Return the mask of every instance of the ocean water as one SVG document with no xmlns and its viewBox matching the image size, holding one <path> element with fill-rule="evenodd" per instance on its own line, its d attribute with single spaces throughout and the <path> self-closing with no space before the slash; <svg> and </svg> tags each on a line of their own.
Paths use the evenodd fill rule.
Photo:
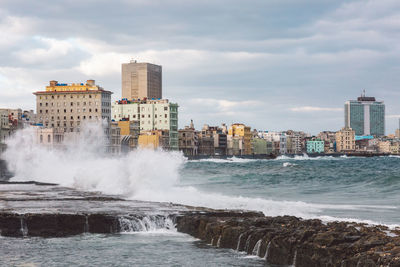
<svg viewBox="0 0 400 267">
<path fill-rule="evenodd" d="M 138 150 L 119 157 L 112 157 L 99 153 L 101 144 L 95 141 L 89 145 L 72 144 L 62 151 L 50 150 L 33 144 L 30 129 L 19 132 L 8 144 L 8 149 L 3 156 L 8 162 L 10 168 L 15 174 L 14 181 L 31 180 L 56 183 L 81 190 L 117 195 L 129 199 L 175 203 L 225 209 L 242 209 L 260 211 L 269 216 L 292 215 L 304 218 L 318 218 L 324 221 L 343 220 L 387 225 L 393 227 L 400 226 L 400 157 L 353 158 L 349 157 L 325 157 L 309 158 L 305 156 L 290 158 L 283 156 L 273 160 L 231 159 L 211 159 L 188 161 L 181 153 L 146 150 Z M 86 235 L 67 238 L 51 239 L 29 238 L 23 239 L 1 238 L 2 248 L 0 260 L 7 265 L 42 266 L 66 266 L 70 265 L 93 266 L 100 265 L 109 266 L 260 266 L 264 264 L 262 260 L 244 255 L 231 250 L 217 249 L 186 235 L 161 231 L 118 235 Z"/>
</svg>

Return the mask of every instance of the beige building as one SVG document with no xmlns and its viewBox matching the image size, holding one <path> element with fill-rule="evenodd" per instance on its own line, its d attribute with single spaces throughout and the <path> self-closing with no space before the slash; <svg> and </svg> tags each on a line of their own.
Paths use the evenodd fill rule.
<svg viewBox="0 0 400 267">
<path fill-rule="evenodd" d="M 339 152 L 354 152 L 355 150 L 355 131 L 350 128 L 345 127 L 336 133 L 336 151 Z"/>
<path fill-rule="evenodd" d="M 64 140 L 64 132 L 62 129 L 48 128 L 37 127 L 36 130 L 36 143 L 44 146 L 51 147 L 57 147 L 61 146 Z"/>
<path fill-rule="evenodd" d="M 161 66 L 148 63 L 139 63 L 135 61 L 131 61 L 130 63 L 126 63 L 122 64 L 122 97 L 129 100 L 136 99 L 142 99 L 146 98 L 151 99 L 162 99 L 162 68 Z"/>
<path fill-rule="evenodd" d="M 104 121 L 108 124 L 105 130 L 106 135 L 109 136 L 111 116 L 111 96 L 112 92 L 106 90 L 95 84 L 95 80 L 89 80 L 85 83 L 60 84 L 56 81 L 50 81 L 50 85 L 46 87 L 46 91 L 41 91 L 35 92 L 37 108 L 36 122 L 46 128 L 62 129 L 65 133 L 80 132 L 82 124 L 86 122 Z"/>
</svg>

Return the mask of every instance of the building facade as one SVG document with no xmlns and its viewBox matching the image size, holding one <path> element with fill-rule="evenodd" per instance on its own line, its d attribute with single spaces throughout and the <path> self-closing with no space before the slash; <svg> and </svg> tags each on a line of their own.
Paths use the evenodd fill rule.
<svg viewBox="0 0 400 267">
<path fill-rule="evenodd" d="M 132 61 L 129 63 L 122 64 L 122 97 L 128 99 L 142 99 L 146 98 L 151 99 L 162 99 L 162 68 L 161 66 L 148 63 L 139 63 L 135 61 Z"/>
<path fill-rule="evenodd" d="M 306 150 L 308 154 L 317 153 L 324 153 L 325 151 L 325 142 L 321 140 L 317 139 L 313 140 L 308 140 L 306 143 Z"/>
<path fill-rule="evenodd" d="M 198 140 L 198 136 L 196 131 L 192 125 L 191 126 L 187 126 L 183 129 L 179 130 L 179 150 L 183 152 L 185 156 L 194 156 L 198 154 L 198 144 L 199 146 Z"/>
<path fill-rule="evenodd" d="M 383 102 L 376 101 L 375 97 L 367 97 L 363 95 L 356 100 L 350 100 L 345 103 L 345 127 L 351 128 L 355 131 L 356 135 L 371 135 L 379 137 L 385 135 L 385 106 Z"/>
<path fill-rule="evenodd" d="M 337 152 L 354 152 L 355 150 L 355 132 L 353 129 L 344 127 L 339 131 L 336 134 L 336 148 Z"/>
<path fill-rule="evenodd" d="M 251 127 L 245 125 L 240 123 L 234 123 L 236 124 L 232 124 L 229 128 L 228 135 L 232 137 L 238 137 L 242 139 L 243 141 L 244 151 L 244 155 L 250 155 L 252 154 L 251 143 L 251 139 L 252 135 L 251 131 Z M 235 138 L 230 139 L 234 141 Z"/>
<path fill-rule="evenodd" d="M 124 99 L 113 103 L 112 106 L 112 120 L 117 121 L 124 120 L 135 121 L 139 122 L 140 131 L 148 131 L 165 130 L 169 131 L 169 149 L 174 150 L 179 150 L 178 123 L 178 104 L 174 103 L 170 103 L 167 99 L 153 100 L 146 99 L 142 100 L 132 100 L 132 101 Z"/>
<path fill-rule="evenodd" d="M 36 118 L 36 122 L 46 128 L 51 128 L 60 129 L 67 133 L 80 132 L 82 125 L 88 122 L 105 122 L 105 133 L 108 137 L 110 133 L 111 109 L 111 96 L 112 92 L 106 90 L 95 84 L 95 80 L 89 80 L 85 83 L 74 83 L 70 84 L 60 83 L 56 81 L 50 81 L 50 85 L 46 87 L 46 91 L 39 91 L 34 93 L 36 96 L 36 105 L 37 111 Z"/>
</svg>

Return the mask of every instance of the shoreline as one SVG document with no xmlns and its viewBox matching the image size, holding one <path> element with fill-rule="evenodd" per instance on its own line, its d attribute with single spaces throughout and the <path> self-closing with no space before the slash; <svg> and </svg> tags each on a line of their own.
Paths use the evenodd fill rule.
<svg viewBox="0 0 400 267">
<path fill-rule="evenodd" d="M 222 160 L 226 159 L 228 160 L 233 158 L 248 159 L 276 159 L 280 157 L 286 157 L 290 158 L 303 157 L 315 158 L 322 157 L 331 157 L 335 158 L 342 157 L 381 157 L 400 156 L 400 155 L 391 154 L 385 153 L 359 153 L 353 152 L 355 153 L 317 153 L 309 154 L 305 153 L 301 154 L 283 154 L 275 155 L 271 154 L 251 155 L 204 155 L 188 156 L 184 156 L 189 160 L 215 159 L 222 159 Z"/>
</svg>

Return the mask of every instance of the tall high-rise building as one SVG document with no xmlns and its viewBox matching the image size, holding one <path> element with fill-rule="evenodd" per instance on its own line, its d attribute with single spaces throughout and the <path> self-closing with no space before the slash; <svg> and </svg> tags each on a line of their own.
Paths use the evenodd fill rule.
<svg viewBox="0 0 400 267">
<path fill-rule="evenodd" d="M 131 61 L 130 63 L 126 63 L 122 64 L 122 97 L 130 100 L 135 99 L 142 99 L 146 98 L 151 99 L 162 99 L 162 68 L 161 66 L 148 63 L 139 63 L 135 61 Z"/>
<path fill-rule="evenodd" d="M 376 101 L 375 97 L 366 97 L 364 92 L 362 96 L 357 98 L 357 100 L 350 100 L 345 103 L 345 127 L 354 129 L 356 135 L 362 135 L 385 136 L 385 106 L 383 101 Z"/>
</svg>

